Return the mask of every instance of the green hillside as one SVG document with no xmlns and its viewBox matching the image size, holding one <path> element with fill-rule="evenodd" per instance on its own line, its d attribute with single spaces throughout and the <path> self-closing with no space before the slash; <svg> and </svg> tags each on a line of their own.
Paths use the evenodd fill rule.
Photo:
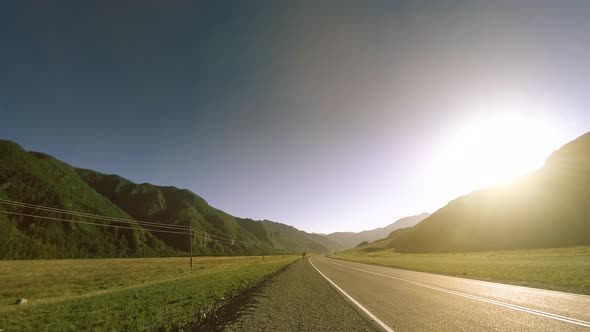
<svg viewBox="0 0 590 332">
<path fill-rule="evenodd" d="M 461 197 L 451 202 L 414 227 L 393 232 L 386 241 L 379 241 L 378 247 L 394 248 L 398 252 L 413 252 L 417 253 L 436 252 L 484 251 L 493 250 L 562 247 L 590 244 L 590 133 L 587 133 L 556 151 L 547 159 L 543 168 L 511 183 L 483 189 Z M 359 250 L 371 250 L 369 246 Z"/>
<path fill-rule="evenodd" d="M 289 226 L 279 223 L 265 220 L 261 222 L 268 231 L 276 235 L 276 239 L 279 240 L 278 246 L 289 246 L 297 248 L 303 251 L 321 252 L 323 247 L 331 250 L 342 249 L 340 245 L 323 235 L 303 232 L 291 226 Z"/>
<path fill-rule="evenodd" d="M 0 259 L 105 257 L 154 256 L 174 254 L 174 251 L 149 233 L 136 230 L 112 228 L 18 216 L 0 215 Z M 121 218 L 130 218 L 127 214 L 107 199 L 97 193 L 80 178 L 72 167 L 52 157 L 39 153 L 28 153 L 15 143 L 7 141 L 0 141 L 0 198 L 64 209 L 68 209 Z M 61 217 L 55 213 L 41 211 L 2 204 L 0 210 L 26 214 L 33 214 L 45 216 Z M 138 230 L 142 227 L 134 225 Z M 111 222 L 104 222 L 108 224 L 116 224 Z"/>
<path fill-rule="evenodd" d="M 236 218 L 207 204 L 205 200 L 188 190 L 147 184 L 137 184 L 116 175 L 106 175 L 91 170 L 77 169 L 48 155 L 35 152 L 27 152 L 15 143 L 8 141 L 0 141 L 0 199 L 7 199 L 20 202 L 105 216 L 177 225 L 190 225 L 197 233 L 192 237 L 193 252 L 198 255 L 270 254 L 306 251 L 322 252 L 334 248 L 334 243 L 325 237 L 300 231 L 284 224 Z M 90 218 L 72 217 L 66 214 L 4 204 L 0 204 L 0 210 L 28 215 L 32 214 L 67 220 L 46 220 L 25 216 L 0 214 L 0 259 L 57 258 L 114 257 L 146 257 L 178 255 L 188 251 L 189 243 L 188 235 L 146 231 L 146 227 L 136 223 L 99 222 L 135 228 L 131 229 L 105 227 L 69 222 L 75 220 L 97 222 Z"/>
<path fill-rule="evenodd" d="M 321 252 L 335 248 L 333 243 L 327 238 L 307 233 L 281 223 L 254 220 L 234 217 L 222 211 L 212 207 L 202 198 L 188 190 L 171 187 L 157 186 L 145 183 L 137 184 L 116 175 L 105 175 L 91 170 L 77 169 L 78 174 L 92 187 L 137 220 L 167 223 L 173 225 L 191 225 L 193 229 L 200 231 L 201 235 L 194 236 L 193 251 L 199 254 L 239 254 L 278 253 L 308 251 Z M 189 250 L 186 236 L 171 234 L 157 234 L 159 238 L 170 246 L 183 251 Z M 227 243 L 228 240 L 235 243 Z"/>
</svg>

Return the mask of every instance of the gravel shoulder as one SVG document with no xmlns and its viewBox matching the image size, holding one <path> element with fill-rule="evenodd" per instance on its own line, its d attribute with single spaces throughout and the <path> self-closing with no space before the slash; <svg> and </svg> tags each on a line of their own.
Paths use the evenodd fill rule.
<svg viewBox="0 0 590 332">
<path fill-rule="evenodd" d="M 319 275 L 307 261 L 300 260 L 290 265 L 263 285 L 249 304 L 240 308 L 238 318 L 226 326 L 224 331 L 375 331 L 374 327 L 349 304 L 344 299 L 337 291 L 333 289 L 323 277 Z"/>
</svg>

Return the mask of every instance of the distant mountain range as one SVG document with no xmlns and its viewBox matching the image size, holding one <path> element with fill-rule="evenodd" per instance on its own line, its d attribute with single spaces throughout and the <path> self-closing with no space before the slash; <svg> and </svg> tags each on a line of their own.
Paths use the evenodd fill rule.
<svg viewBox="0 0 590 332">
<path fill-rule="evenodd" d="M 328 234 L 326 236 L 340 245 L 344 249 L 352 248 L 364 242 L 370 242 L 387 237 L 393 231 L 403 228 L 411 227 L 417 224 L 429 216 L 431 215 L 427 213 L 421 213 L 423 214 L 402 218 L 387 226 L 359 232 L 336 232 Z"/>
<path fill-rule="evenodd" d="M 278 222 L 255 220 L 235 217 L 211 206 L 202 198 L 186 189 L 134 183 L 117 175 L 106 175 L 91 170 L 75 168 L 46 154 L 26 151 L 14 142 L 0 140 L 0 259 L 115 257 L 136 257 L 184 255 L 192 242 L 194 255 L 274 254 L 279 253 L 322 252 L 352 248 L 366 241 L 374 243 L 356 249 L 362 251 L 389 248 L 399 252 L 458 252 L 509 249 L 558 247 L 590 244 L 590 132 L 556 150 L 547 160 L 544 167 L 510 183 L 479 190 L 454 200 L 431 215 L 425 214 L 401 219 L 389 226 L 359 233 L 341 232 L 326 235 L 308 233 Z M 75 211 L 128 220 L 98 220 L 89 216 L 73 216 L 67 211 Z M 188 234 L 177 234 L 178 227 L 189 226 L 197 232 L 189 239 Z M 166 228 L 155 229 L 150 223 L 164 224 Z M 13 205 L 9 200 L 33 205 Z M 63 210 L 40 209 L 39 206 Z M 94 223 L 111 225 L 104 228 Z"/>
<path fill-rule="evenodd" d="M 189 234 L 176 234 L 179 226 L 190 226 L 198 233 L 191 236 L 194 255 L 265 254 L 313 252 L 322 252 L 342 248 L 339 244 L 322 235 L 306 233 L 284 224 L 266 220 L 260 221 L 235 217 L 211 206 L 202 198 L 188 190 L 147 184 L 137 184 L 116 175 L 106 175 L 91 170 L 75 168 L 46 154 L 26 151 L 14 142 L 0 140 L 0 200 L 8 200 L 66 210 L 83 212 L 103 216 L 142 221 L 136 222 L 105 221 L 86 217 L 74 217 L 64 211 L 59 212 L 27 206 L 23 207 L 4 203 L 0 204 L 1 210 L 12 214 L 0 213 L 0 259 L 60 258 L 107 257 L 136 257 L 178 255 L 185 254 L 189 249 Z M 158 232 L 148 223 L 161 223 L 169 226 L 157 227 Z M 104 227 L 87 223 L 98 223 L 121 227 Z M 30 215 L 40 216 L 53 219 L 36 218 Z"/>
<path fill-rule="evenodd" d="M 567 144 L 550 155 L 542 168 L 512 182 L 483 189 L 455 199 L 413 227 L 397 230 L 384 239 L 358 249 L 362 251 L 390 248 L 398 252 L 428 253 L 433 252 L 458 252 L 509 249 L 544 248 L 585 245 L 590 245 L 590 132 Z"/>
</svg>

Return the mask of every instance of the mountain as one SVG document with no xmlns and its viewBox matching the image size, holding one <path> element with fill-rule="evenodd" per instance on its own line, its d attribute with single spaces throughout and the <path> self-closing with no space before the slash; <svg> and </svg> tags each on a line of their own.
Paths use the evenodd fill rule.
<svg viewBox="0 0 590 332">
<path fill-rule="evenodd" d="M 412 227 L 429 216 L 431 214 L 425 213 L 421 213 L 423 214 L 402 218 L 387 226 L 357 233 L 353 232 L 334 232 L 325 236 L 339 244 L 342 248 L 346 249 L 353 248 L 363 242 L 370 242 L 387 237 L 392 232 L 398 229 Z"/>
<path fill-rule="evenodd" d="M 142 227 L 136 224 L 129 225 L 138 230 L 107 227 L 99 227 L 91 225 L 10 215 L 0 212 L 0 258 L 5 259 L 43 258 L 106 257 L 124 257 L 130 255 L 156 256 L 173 254 L 176 252 L 150 233 L 141 231 Z M 57 208 L 74 210 L 120 218 L 131 218 L 128 214 L 106 198 L 97 193 L 83 181 L 72 167 L 56 159 L 46 155 L 32 152 L 28 153 L 15 143 L 7 141 L 0 141 L 0 198 Z M 41 215 L 47 217 L 64 217 L 59 214 L 27 208 L 20 208 L 1 203 L 0 210 L 16 213 Z M 108 224 L 118 224 L 113 222 L 104 222 Z"/>
<path fill-rule="evenodd" d="M 14 142 L 0 140 L 0 201 L 0 240 L 0 259 L 62 258 L 109 257 L 151 257 L 177 255 L 185 255 L 189 248 L 189 234 L 177 234 L 178 227 L 190 225 L 196 232 L 192 238 L 193 254 L 198 255 L 273 254 L 278 253 L 323 252 L 339 248 L 337 243 L 321 235 L 307 233 L 281 223 L 237 218 L 211 206 L 202 198 L 188 190 L 142 183 L 138 184 L 116 175 L 106 175 L 91 170 L 75 168 L 46 154 L 26 151 Z M 53 211 L 10 204 L 7 200 L 48 207 L 130 220 L 129 222 L 99 220 L 88 217 L 74 217 L 63 211 Z M 167 228 L 155 228 L 149 223 L 163 223 Z M 91 223 L 107 224 L 120 227 L 103 227 Z M 32 214 L 46 218 L 31 217 Z"/>
<path fill-rule="evenodd" d="M 414 227 L 393 232 L 388 238 L 385 247 L 393 248 L 398 252 L 455 252 L 509 249 L 544 248 L 584 245 L 590 244 L 590 133 L 586 133 L 553 153 L 549 157 L 542 168 L 510 183 L 479 190 L 454 200 Z M 384 246 L 384 241 L 380 241 L 380 245 Z"/>
<path fill-rule="evenodd" d="M 304 232 L 293 227 L 272 221 L 264 220 L 262 222 L 266 229 L 274 234 L 278 234 L 284 242 L 303 248 L 305 247 L 312 248 L 307 251 L 325 251 L 325 249 L 332 250 L 338 250 L 344 248 L 338 243 L 321 234 L 309 233 Z M 321 243 L 321 247 L 317 245 Z"/>
<path fill-rule="evenodd" d="M 171 187 L 156 186 L 148 183 L 136 184 L 117 175 L 107 175 L 85 169 L 76 169 L 79 175 L 93 188 L 99 193 L 110 200 L 135 219 L 151 222 L 163 222 L 173 225 L 186 225 L 191 224 L 194 229 L 206 232 L 209 236 L 199 236 L 193 244 L 193 249 L 202 254 L 233 254 L 254 253 L 262 251 L 267 253 L 284 252 L 321 252 L 337 248 L 328 238 L 305 232 L 284 224 L 267 220 L 261 221 L 234 217 L 218 209 L 212 207 L 202 198 L 188 190 Z M 159 237 L 169 245 L 183 251 L 188 250 L 188 242 L 173 235 L 164 235 Z M 224 246 L 222 241 L 213 241 L 217 239 L 230 239 L 237 242 L 232 246 Z M 243 242 L 258 242 L 259 246 L 244 245 Z M 208 240 L 214 248 L 204 245 Z"/>
</svg>

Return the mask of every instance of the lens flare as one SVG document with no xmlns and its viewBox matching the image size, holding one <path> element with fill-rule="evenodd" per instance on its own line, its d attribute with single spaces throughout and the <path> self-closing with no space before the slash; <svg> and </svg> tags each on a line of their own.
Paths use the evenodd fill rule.
<svg viewBox="0 0 590 332">
<path fill-rule="evenodd" d="M 502 116 L 504 117 L 484 118 L 464 125 L 453 131 L 441 145 L 433 165 L 441 186 L 452 190 L 454 194 L 463 194 L 484 187 L 505 182 L 526 173 L 542 167 L 547 156 L 563 142 L 554 128 L 547 123 L 535 118 L 526 118 L 515 116 Z"/>
</svg>

